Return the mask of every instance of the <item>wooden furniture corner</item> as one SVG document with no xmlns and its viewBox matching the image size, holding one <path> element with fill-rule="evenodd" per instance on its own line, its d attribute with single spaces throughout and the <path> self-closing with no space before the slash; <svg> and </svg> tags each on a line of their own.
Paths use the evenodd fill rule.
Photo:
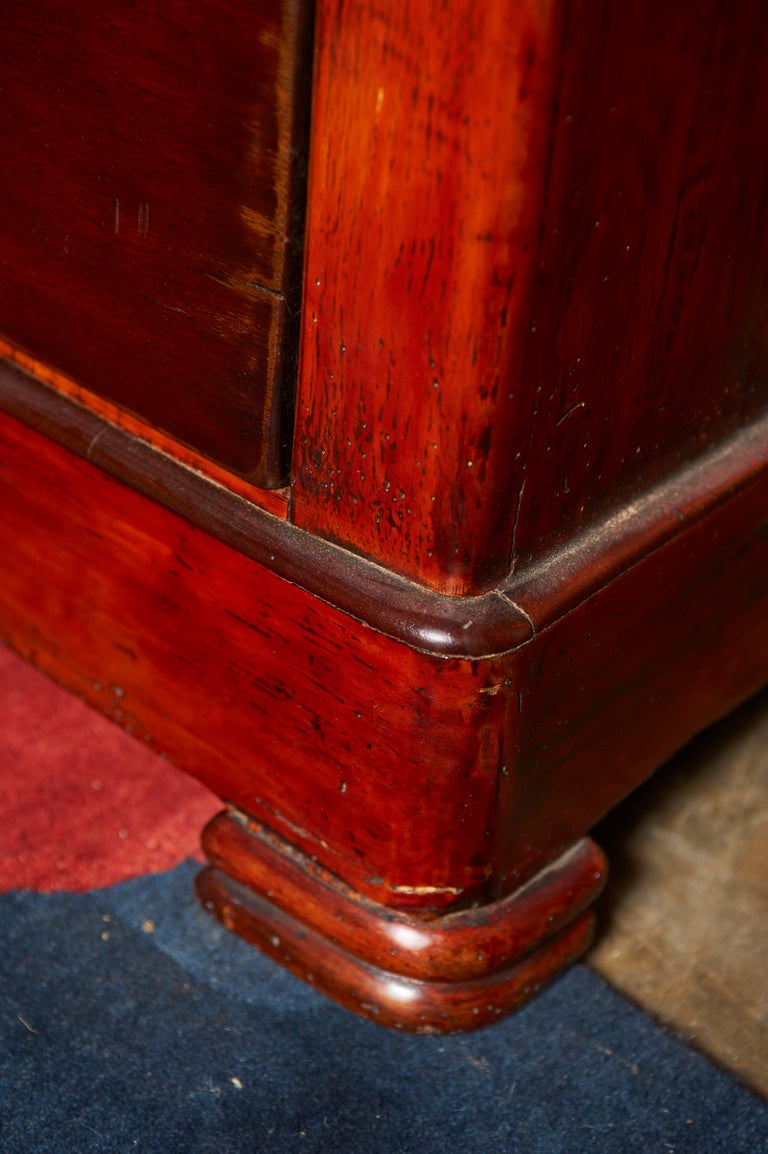
<svg viewBox="0 0 768 1154">
<path fill-rule="evenodd" d="M 0 632 L 7 643 L 221 796 L 225 810 L 206 830 L 199 897 L 225 924 L 346 1006 L 391 1027 L 425 1033 L 476 1028 L 513 1009 L 588 945 L 607 863 L 587 835 L 595 822 L 691 737 L 768 681 L 768 139 L 768 93 L 762 78 L 768 35 L 756 0 L 717 5 L 541 1 L 271 0 L 190 14 L 181 2 L 90 27 L 83 5 L 8 2 L 0 19 L 11 62 L 0 132 L 13 161 L 0 196 L 0 530 L 5 563 L 0 584 Z M 130 96 L 144 144 L 121 123 Z"/>
</svg>

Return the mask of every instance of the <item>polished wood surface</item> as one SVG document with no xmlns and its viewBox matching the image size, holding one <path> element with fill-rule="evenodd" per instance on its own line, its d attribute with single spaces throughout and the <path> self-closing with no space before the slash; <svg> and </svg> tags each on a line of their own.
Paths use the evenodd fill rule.
<svg viewBox="0 0 768 1154">
<path fill-rule="evenodd" d="M 390 974 L 354 958 L 277 907 L 230 880 L 227 876 L 212 870 L 201 873 L 197 892 L 205 907 L 228 928 L 322 992 L 362 1016 L 389 1028 L 425 1035 L 467 1032 L 493 1023 L 537 994 L 561 969 L 575 961 L 591 943 L 593 924 L 591 911 L 586 911 L 562 932 L 513 966 L 483 978 L 461 982 L 417 981 Z"/>
<path fill-rule="evenodd" d="M 80 0 L 6 1 L 0 12 L 0 33 L 4 51 L 0 128 L 4 175 L 0 187 L 0 335 L 92 393 L 121 407 L 235 471 L 272 486 L 285 479 L 291 427 L 296 338 L 290 324 L 297 307 L 308 77 L 306 6 L 294 0 L 199 5 L 141 2 L 109 8 Z"/>
<path fill-rule="evenodd" d="M 502 0 L 478 8 L 462 2 L 356 4 L 332 0 L 319 6 L 315 108 L 339 143 L 331 151 L 319 135 L 311 159 L 307 274 L 293 516 L 298 523 L 449 594 L 484 589 L 639 496 L 691 458 L 765 412 L 768 315 L 764 270 L 768 261 L 768 91 L 763 79 L 768 27 L 758 0 L 697 4 L 682 0 L 661 8 L 652 0 L 528 4 Z"/>
<path fill-rule="evenodd" d="M 343 950 L 389 974 L 426 981 L 455 982 L 482 979 L 508 968 L 556 935 L 583 913 L 600 893 L 605 882 L 607 865 L 603 854 L 589 839 L 583 839 L 512 895 L 496 902 L 429 917 L 388 910 L 362 897 L 312 861 L 237 810 L 231 810 L 216 816 L 203 833 L 203 847 L 213 867 L 272 903 Z"/>
<path fill-rule="evenodd" d="M 598 813 L 605 813 L 703 726 L 719 719 L 765 683 L 768 672 L 768 541 L 765 524 L 768 496 L 768 421 L 759 430 L 763 448 L 746 483 L 704 514 L 690 519 L 670 541 L 645 555 L 571 608 L 565 597 L 546 602 L 553 575 L 548 572 L 527 602 L 536 631 L 520 670 L 522 734 L 517 750 L 517 790 L 510 789 L 505 818 L 501 817 L 507 863 L 499 869 L 508 887 L 531 853 L 537 857 L 544 845 L 568 844 L 577 828 L 590 829 Z M 581 571 L 604 572 L 608 526 L 597 557 L 586 549 L 576 565 Z M 569 580 L 566 566 L 557 583 L 562 587 Z"/>
<path fill-rule="evenodd" d="M 0 528 L 7 567 L 0 594 L 0 631 L 12 645 L 238 806 L 381 904 L 413 908 L 449 906 L 486 890 L 493 851 L 492 827 L 498 779 L 496 727 L 504 712 L 492 663 L 422 651 L 389 637 L 321 600 L 118 482 L 94 465 L 4 417 L 0 445 Z M 299 566 L 303 534 L 269 518 L 276 531 L 290 535 Z"/>
<path fill-rule="evenodd" d="M 489 587 L 508 567 L 511 537 L 511 470 L 515 412 L 507 393 L 520 371 L 521 336 L 544 182 L 552 94 L 557 66 L 558 1 L 504 0 L 478 5 L 468 0 L 391 0 L 385 5 L 326 0 L 318 5 L 313 116 L 325 130 L 315 135 L 311 153 L 302 349 L 294 464 L 293 516 L 297 523 L 446 593 L 459 594 Z"/>
<path fill-rule="evenodd" d="M 19 372 L 11 364 L 0 365 L 0 409 L 61 444 L 232 548 L 388 637 L 402 641 L 413 648 L 441 656 L 478 657 L 510 648 L 531 636 L 530 622 L 510 600 L 494 592 L 468 599 L 448 599 L 286 524 L 284 492 L 260 492 L 258 507 L 223 485 L 209 483 L 211 479 L 132 435 L 126 427 L 105 420 Z M 281 516 L 281 526 L 264 511 Z M 266 501 L 281 502 L 275 509 Z"/>
<path fill-rule="evenodd" d="M 691 734 L 760 686 L 768 666 L 768 546 L 762 529 L 766 504 L 766 464 L 756 461 L 752 476 L 660 547 L 618 569 L 611 566 L 611 535 L 602 535 L 604 555 L 584 558 L 604 582 L 575 607 L 566 601 L 546 619 L 532 592 L 527 603 L 536 615 L 536 631 L 521 637 L 513 616 L 508 646 L 482 656 L 446 656 L 386 635 L 271 571 L 268 556 L 261 565 L 117 482 L 92 465 L 9 419 L 2 420 L 2 524 L 7 565 L 0 610 L 3 635 L 18 649 L 126 724 L 247 814 L 271 828 L 378 904 L 410 909 L 448 907 L 509 892 L 567 847 Z M 268 517 L 269 522 L 301 563 L 303 534 Z"/>
<path fill-rule="evenodd" d="M 518 569 L 603 516 L 612 507 L 620 510 L 683 464 L 749 424 L 768 408 L 768 291 L 765 274 L 768 263 L 768 88 L 765 83 L 768 27 L 760 0 L 689 2 L 578 0 L 566 6 L 546 190 L 539 222 L 535 271 L 528 304 L 523 370 L 515 394 L 513 490 L 516 494 L 515 564 Z"/>
<path fill-rule="evenodd" d="M 430 919 L 396 915 L 365 902 L 296 853 L 246 826 L 236 815 L 221 814 L 206 830 L 203 843 L 212 862 L 223 864 L 224 872 L 212 867 L 199 876 L 197 886 L 201 902 L 226 925 L 335 1000 L 379 1024 L 419 1034 L 454 1033 L 476 1029 L 492 1023 L 538 992 L 561 967 L 576 959 L 591 942 L 595 916 L 587 907 L 600 892 L 606 876 L 604 855 L 586 838 L 506 901 Z"/>
<path fill-rule="evenodd" d="M 207 508 L 214 493 L 236 506 L 240 503 L 235 498 L 244 498 L 250 505 L 287 520 L 289 503 L 289 488 L 267 489 L 236 475 L 116 405 L 103 399 L 0 337 L 0 408 L 53 437 L 60 443 L 87 456 L 142 491 L 173 491 L 186 497 L 187 509 L 194 498 L 189 490 L 195 488 L 198 473 L 216 484 L 206 486 L 207 499 L 194 506 L 200 515 Z M 153 489 L 152 469 L 145 471 L 146 461 L 167 463 L 169 476 Z M 117 443 L 123 447 L 121 468 L 112 458 L 108 447 Z M 179 475 L 185 478 L 185 485 L 174 484 L 172 477 Z M 204 525 L 213 532 L 213 518 Z"/>
<path fill-rule="evenodd" d="M 560 897 L 526 913 L 526 884 L 567 850 L 609 808 L 690 734 L 762 684 L 768 664 L 768 546 L 763 529 L 768 487 L 765 455 L 741 485 L 721 483 L 724 496 L 663 544 L 618 572 L 610 567 L 610 535 L 602 536 L 606 556 L 590 562 L 605 580 L 577 606 L 554 600 L 548 626 L 533 595 L 528 602 L 541 627 L 529 640 L 513 639 L 509 652 L 469 658 L 424 652 L 355 620 L 107 475 L 103 470 L 8 417 L 0 421 L 0 509 L 6 570 L 0 590 L 0 630 L 7 641 L 133 733 L 211 786 L 246 816 L 246 846 L 215 834 L 207 842 L 217 868 L 202 889 L 223 920 L 349 1005 L 381 1007 L 376 1019 L 416 1030 L 467 1028 L 507 1011 L 589 942 L 591 915 L 577 912 L 588 893 L 570 878 Z M 512 966 L 448 980 L 417 956 L 395 980 L 381 961 L 382 935 L 354 928 L 335 943 L 328 885 L 348 909 L 373 911 L 368 925 L 387 926 L 393 915 L 429 921 L 464 911 L 492 961 L 516 950 Z M 320 890 L 305 893 L 290 874 L 295 860 L 307 862 Z M 260 514 L 290 541 L 304 536 L 292 527 Z M 500 936 L 493 911 L 500 903 L 511 915 Z M 408 1022 L 401 1009 L 406 992 L 420 1012 Z M 534 943 L 549 916 L 558 936 Z M 273 866 L 272 852 L 284 844 L 285 870 Z"/>
<path fill-rule="evenodd" d="M 247 501 L 248 492 L 173 456 L 172 447 L 95 404 L 78 371 L 36 382 L 11 365 L 0 371 L 0 636 L 220 795 L 230 813 L 205 836 L 212 863 L 200 889 L 222 920 L 342 1001 L 404 1028 L 403 1000 L 418 1008 L 407 1028 L 466 1028 L 506 1011 L 589 940 L 591 890 L 566 869 L 564 888 L 546 889 L 592 825 L 692 735 L 764 684 L 768 669 L 768 400 L 764 380 L 765 151 L 747 182 L 733 174 L 768 122 L 757 66 L 763 32 L 754 0 L 695 10 L 681 0 L 662 18 L 648 0 L 624 6 L 497 1 L 475 10 L 462 0 L 319 2 L 303 335 L 292 494 L 283 520 Z M 463 934 L 404 963 L 381 958 L 385 929 L 395 923 L 441 936 L 458 917 Z M 481 924 L 489 970 L 466 961 Z M 466 967 L 449 974 L 447 942 L 458 941 Z M 211 437 L 223 432 L 210 409 Z"/>
</svg>

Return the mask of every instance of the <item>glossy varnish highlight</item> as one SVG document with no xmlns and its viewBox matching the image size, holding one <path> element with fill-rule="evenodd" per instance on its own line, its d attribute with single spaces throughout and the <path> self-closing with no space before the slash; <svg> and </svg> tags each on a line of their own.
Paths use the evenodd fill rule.
<svg viewBox="0 0 768 1154">
<path fill-rule="evenodd" d="M 329 0 L 319 7 L 316 113 L 340 143 L 331 150 L 319 139 L 311 155 L 307 274 L 293 515 L 299 524 L 450 594 L 482 590 L 628 502 L 723 437 L 750 424 L 765 409 L 768 362 L 768 216 L 768 104 L 764 80 L 768 27 L 758 0 L 721 4 L 549 0 L 544 3 L 392 0 L 385 6 Z"/>
<path fill-rule="evenodd" d="M 512 417 L 508 379 L 520 374 L 521 333 L 544 181 L 559 31 L 558 1 L 500 0 L 479 5 L 471 0 L 391 0 L 385 5 L 326 0 L 318 6 L 313 117 L 324 127 L 311 152 L 302 364 L 295 450 L 295 522 L 451 595 L 488 587 L 509 566 Z"/>
</svg>

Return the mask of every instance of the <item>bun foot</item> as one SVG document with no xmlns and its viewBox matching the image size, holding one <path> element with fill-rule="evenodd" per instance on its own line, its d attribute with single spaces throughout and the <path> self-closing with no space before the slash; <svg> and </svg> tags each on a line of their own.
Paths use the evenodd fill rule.
<svg viewBox="0 0 768 1154">
<path fill-rule="evenodd" d="M 203 841 L 211 866 L 198 875 L 197 892 L 202 904 L 227 927 L 334 1000 L 370 1020 L 395 1029 L 422 1034 L 457 1033 L 485 1026 L 513 1011 L 586 950 L 592 940 L 594 916 L 589 907 L 601 891 L 606 875 L 605 855 L 588 839 L 582 839 L 518 890 L 499 901 L 439 915 L 404 913 L 361 897 L 268 832 L 236 816 L 221 813 L 206 829 Z"/>
</svg>

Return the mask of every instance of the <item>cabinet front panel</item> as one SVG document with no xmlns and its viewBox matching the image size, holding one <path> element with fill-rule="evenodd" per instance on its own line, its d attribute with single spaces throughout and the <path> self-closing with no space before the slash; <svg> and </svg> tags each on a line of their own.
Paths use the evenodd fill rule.
<svg viewBox="0 0 768 1154">
<path fill-rule="evenodd" d="M 0 334 L 96 396 L 120 406 L 228 468 L 269 485 L 280 482 L 293 383 L 286 314 L 296 289 L 300 227 L 299 160 L 305 126 L 294 95 L 309 83 L 303 30 L 296 0 L 220 0 L 195 4 L 141 0 L 103 5 L 94 0 L 5 0 L 0 15 L 3 61 L 0 82 L 0 141 L 4 159 L 0 196 Z"/>
</svg>

